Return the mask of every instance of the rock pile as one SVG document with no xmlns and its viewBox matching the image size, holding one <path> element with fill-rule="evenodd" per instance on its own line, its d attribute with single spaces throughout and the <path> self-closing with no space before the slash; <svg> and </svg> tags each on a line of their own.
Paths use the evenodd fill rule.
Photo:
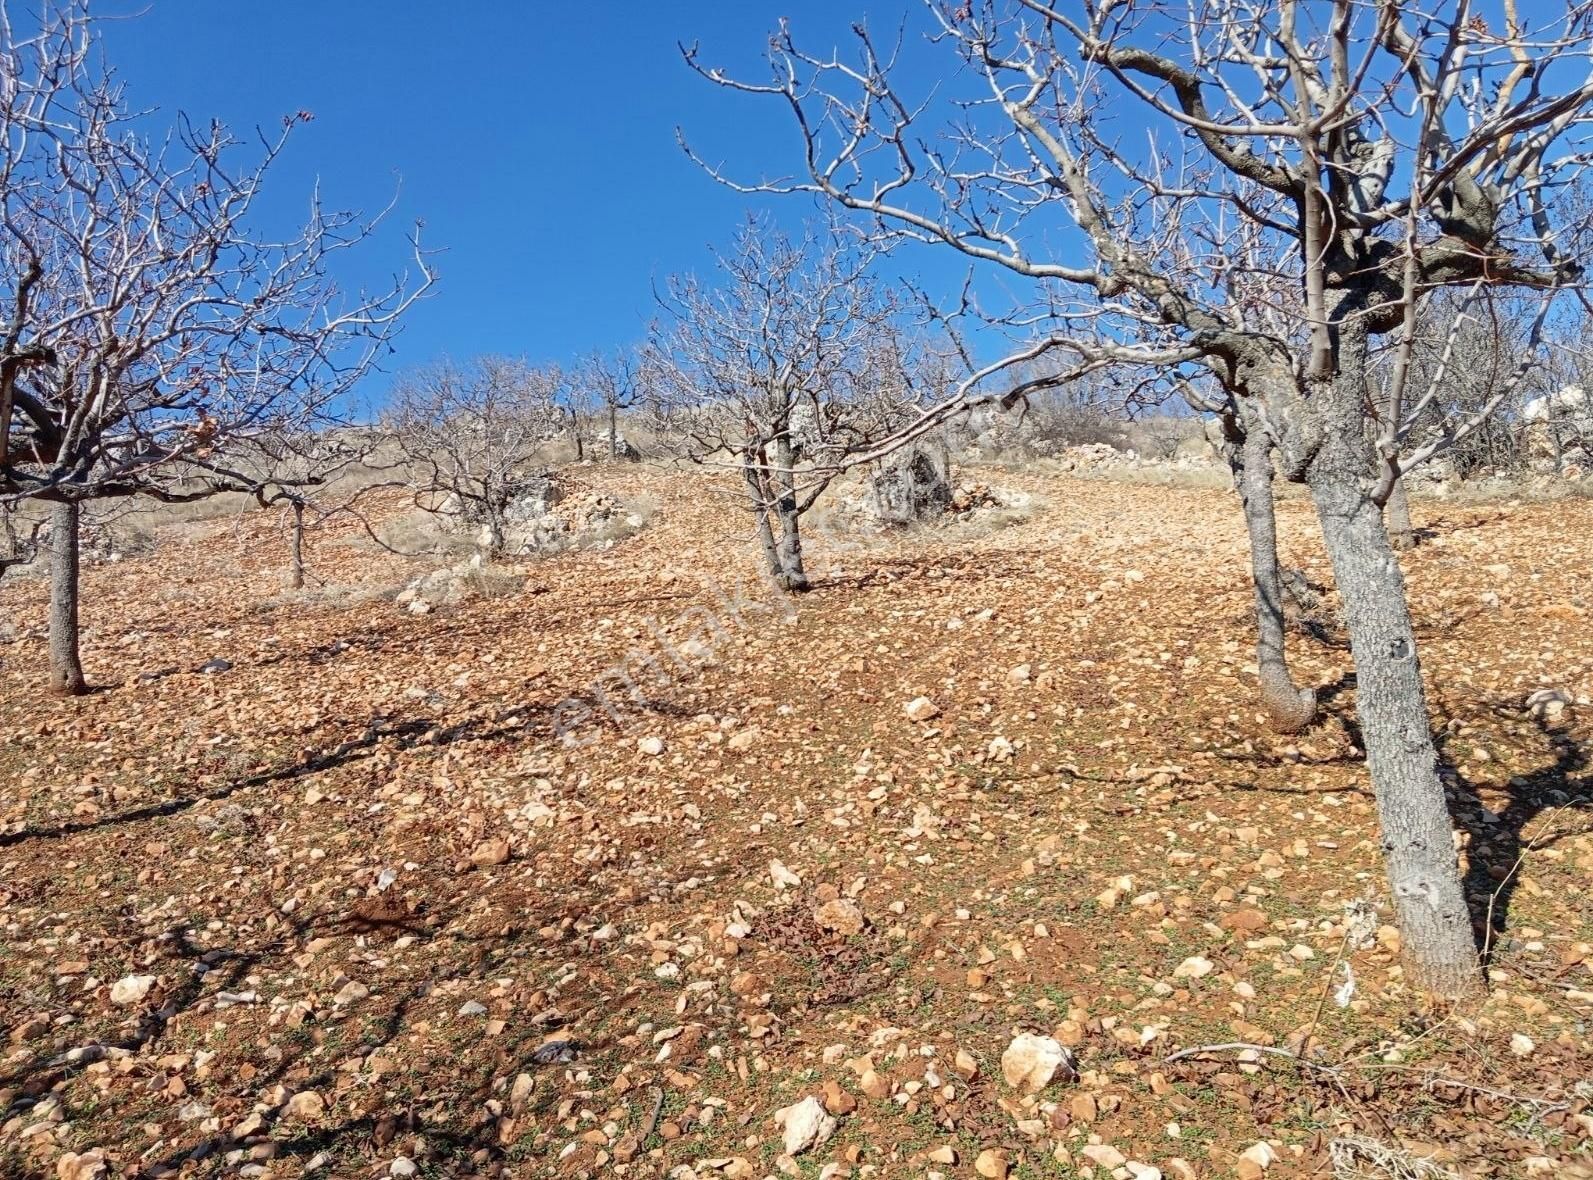
<svg viewBox="0 0 1593 1180">
<path fill-rule="evenodd" d="M 1225 466 L 1217 457 L 1200 454 L 1180 454 L 1171 458 L 1154 458 L 1141 455 L 1133 449 L 1120 450 L 1102 442 L 1065 447 L 1052 456 L 1064 471 L 1084 474 L 1098 472 L 1192 472 L 1225 471 Z"/>
</svg>

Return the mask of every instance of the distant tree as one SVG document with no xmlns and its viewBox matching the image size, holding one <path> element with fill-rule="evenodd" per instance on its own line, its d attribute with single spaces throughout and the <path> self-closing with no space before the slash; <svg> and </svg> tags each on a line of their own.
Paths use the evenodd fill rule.
<svg viewBox="0 0 1593 1180">
<path fill-rule="evenodd" d="M 183 502 L 230 490 L 250 491 L 212 463 L 239 439 L 332 421 L 343 398 L 384 353 L 403 313 L 433 280 L 416 244 L 417 283 L 400 276 L 379 293 L 345 293 L 331 274 L 336 258 L 370 238 L 377 221 L 324 209 L 315 193 L 305 226 L 282 235 L 255 226 L 255 206 L 292 134 L 311 118 L 300 111 L 248 146 L 219 123 L 160 125 L 128 105 L 122 89 L 103 65 L 100 44 L 81 4 L 48 5 L 28 35 L 0 21 L 0 296 L 11 317 L 0 333 L 0 500 L 48 502 L 52 582 L 50 621 L 51 688 L 68 695 L 86 690 L 78 643 L 78 569 L 81 506 L 98 498 L 139 496 Z M 175 487 L 173 471 L 181 465 L 197 478 Z"/>
<path fill-rule="evenodd" d="M 834 240 L 812 237 L 798 241 L 753 222 L 739 231 L 731 251 L 717 258 L 720 283 L 711 286 L 694 276 L 676 276 L 667 284 L 667 319 L 651 342 L 649 365 L 674 403 L 689 408 L 686 449 L 693 462 L 732 465 L 740 472 L 746 501 L 771 578 L 787 592 L 808 590 L 800 521 L 852 455 L 891 422 L 891 415 L 908 397 L 900 378 L 900 358 L 888 348 L 897 309 L 868 276 L 871 255 L 845 249 Z"/>
<path fill-rule="evenodd" d="M 607 352 L 597 351 L 584 358 L 576 368 L 572 382 L 588 392 L 599 403 L 606 418 L 606 451 L 610 462 L 622 458 L 619 414 L 638 408 L 644 400 L 643 369 L 636 351 L 628 349 L 615 349 Z"/>
<path fill-rule="evenodd" d="M 558 368 L 535 368 L 521 360 L 485 356 L 462 364 L 446 361 L 403 375 L 394 388 L 383 426 L 411 468 L 411 485 L 418 507 L 482 530 L 484 551 L 492 559 L 504 557 L 514 504 L 548 482 L 548 471 L 541 452 L 564 430 L 565 408 L 560 401 L 562 377 Z"/>
<path fill-rule="evenodd" d="M 381 452 L 386 438 L 378 431 L 363 429 L 265 433 L 242 441 L 231 456 L 228 475 L 236 487 L 247 489 L 263 510 L 279 509 L 285 514 L 288 543 L 288 567 L 284 582 L 290 590 L 303 589 L 306 579 L 305 541 L 308 532 L 337 517 L 361 516 L 361 501 L 372 493 L 405 485 L 398 463 L 386 461 Z"/>
</svg>

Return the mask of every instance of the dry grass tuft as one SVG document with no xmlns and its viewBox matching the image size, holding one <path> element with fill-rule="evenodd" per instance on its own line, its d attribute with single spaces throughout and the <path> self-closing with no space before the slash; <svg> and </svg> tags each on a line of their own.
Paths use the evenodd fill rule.
<svg viewBox="0 0 1593 1180">
<path fill-rule="evenodd" d="M 1329 1148 L 1334 1180 L 1457 1180 L 1455 1173 L 1433 1162 L 1366 1137 L 1350 1136 L 1333 1140 Z"/>
</svg>

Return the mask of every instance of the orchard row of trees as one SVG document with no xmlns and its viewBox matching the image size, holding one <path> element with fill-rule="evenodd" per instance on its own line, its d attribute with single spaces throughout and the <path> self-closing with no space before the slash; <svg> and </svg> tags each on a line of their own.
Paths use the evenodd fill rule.
<svg viewBox="0 0 1593 1180">
<path fill-rule="evenodd" d="M 1587 154 L 1593 6 L 1420 6 L 1400 0 L 1216 0 L 1193 6 L 1119 0 L 927 0 L 932 45 L 943 63 L 923 85 L 897 66 L 899 45 L 856 25 L 850 52 L 808 52 L 786 26 L 771 41 L 765 78 L 745 79 L 685 57 L 710 82 L 789 112 L 795 176 L 752 182 L 704 162 L 710 174 L 741 192 L 810 194 L 851 215 L 871 243 L 917 242 L 1008 274 L 1033 294 L 1004 318 L 1032 326 L 1044 350 L 1079 368 L 1117 366 L 1221 415 L 1233 444 L 1254 549 L 1264 686 L 1284 724 L 1298 724 L 1312 709 L 1283 664 L 1272 537 L 1269 467 L 1309 488 L 1341 597 L 1356 670 L 1356 695 L 1393 897 L 1411 978 L 1437 995 L 1460 996 L 1479 984 L 1478 947 L 1464 896 L 1401 571 L 1385 516 L 1409 470 L 1477 434 L 1538 362 L 1546 329 L 1567 295 L 1582 295 L 1589 224 L 1575 195 Z M 1525 324 L 1481 403 L 1462 401 L 1450 376 L 1469 332 L 1516 300 L 1526 305 Z M 974 382 L 896 433 L 900 439 L 964 407 Z"/>
<path fill-rule="evenodd" d="M 1277 475 L 1309 488 L 1343 602 L 1392 892 L 1413 978 L 1438 995 L 1462 995 L 1480 978 L 1396 550 L 1413 540 L 1401 502 L 1406 474 L 1440 455 L 1462 462 L 1532 414 L 1501 415 L 1547 375 L 1576 374 L 1589 220 L 1580 187 L 1593 83 L 1572 73 L 1593 47 L 1593 2 L 1574 2 L 1545 16 L 1457 3 L 1436 14 L 1398 0 L 1212 0 L 1191 10 L 1148 0 L 997 0 L 965 5 L 926 0 L 930 48 L 944 65 L 920 86 L 861 24 L 847 53 L 810 54 L 785 27 L 770 44 L 768 77 L 749 81 L 685 59 L 713 84 L 775 104 L 791 116 L 796 176 L 751 182 L 704 164 L 714 178 L 742 192 L 816 196 L 839 223 L 798 241 L 752 224 L 706 280 L 688 275 L 666 283 L 658 319 L 638 348 L 560 369 L 494 359 L 433 365 L 398 381 L 380 431 L 336 432 L 352 391 L 385 354 L 402 315 L 434 282 L 427 257 L 411 237 L 412 270 L 375 293 L 343 291 L 332 278 L 337 256 L 371 242 L 380 220 L 312 208 L 297 234 L 262 235 L 250 210 L 303 114 L 247 145 L 217 125 L 153 128 L 98 66 L 88 15 L 75 4 L 49 11 L 33 34 L 2 33 L 0 237 L 9 320 L 0 332 L 0 505 L 49 505 L 52 682 L 59 692 L 83 691 L 76 622 L 79 519 L 84 503 L 137 496 L 178 501 L 237 491 L 302 514 L 314 490 L 388 441 L 397 479 L 486 530 L 488 549 L 501 548 L 508 512 L 536 475 L 537 450 L 601 413 L 609 455 L 620 450 L 620 415 L 646 415 L 686 458 L 734 469 L 772 578 L 792 593 L 806 589 L 800 519 L 840 472 L 879 460 L 985 404 L 1014 407 L 1043 392 L 1103 380 L 1143 405 L 1180 401 L 1220 421 L 1251 539 L 1261 696 L 1280 731 L 1311 725 L 1316 698 L 1288 669 L 1271 491 Z M 874 277 L 878 255 L 903 245 L 950 252 L 1005 278 L 1012 305 L 982 312 L 965 297 L 950 316 Z M 976 360 L 952 321 L 978 313 L 1011 350 Z M 1540 384 L 1546 422 L 1576 398 Z"/>
</svg>

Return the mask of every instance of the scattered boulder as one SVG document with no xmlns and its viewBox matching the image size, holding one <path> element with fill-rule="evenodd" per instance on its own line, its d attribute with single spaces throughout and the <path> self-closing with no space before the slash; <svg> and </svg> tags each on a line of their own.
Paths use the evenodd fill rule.
<svg viewBox="0 0 1593 1180">
<path fill-rule="evenodd" d="M 1240 1153 L 1236 1166 L 1235 1175 L 1241 1180 L 1259 1180 L 1278 1158 L 1278 1152 L 1268 1143 L 1262 1141 L 1254 1144 Z"/>
<path fill-rule="evenodd" d="M 610 430 L 602 429 L 592 439 L 593 457 L 608 458 L 625 461 L 639 461 L 642 457 L 640 450 L 627 439 L 622 432 L 616 430 L 611 437 Z"/>
<path fill-rule="evenodd" d="M 777 859 L 769 861 L 769 873 L 777 889 L 800 886 L 803 879 Z"/>
<path fill-rule="evenodd" d="M 862 932 L 866 923 L 862 910 L 855 901 L 841 896 L 825 902 L 814 910 L 815 921 L 821 928 L 832 931 L 846 937 L 854 936 Z"/>
<path fill-rule="evenodd" d="M 312 1122 L 320 1120 L 326 1113 L 326 1101 L 321 1094 L 313 1090 L 306 1090 L 294 1094 L 285 1105 L 284 1114 L 287 1118 L 304 1122 Z"/>
<path fill-rule="evenodd" d="M 976 1157 L 974 1167 L 978 1175 L 989 1180 L 1005 1180 L 1010 1170 L 1010 1160 L 1006 1152 L 998 1149 L 985 1149 Z"/>
<path fill-rule="evenodd" d="M 113 983 L 110 990 L 110 1002 L 122 1006 L 126 1006 L 142 1002 L 157 982 L 157 977 L 150 975 L 129 975 Z"/>
<path fill-rule="evenodd" d="M 1059 1070 L 1064 1069 L 1070 1077 L 1077 1072 L 1071 1052 L 1054 1038 L 1023 1033 L 1013 1038 L 1001 1059 L 1002 1074 L 1009 1086 L 1037 1093 L 1051 1082 Z"/>
<path fill-rule="evenodd" d="M 794 1156 L 823 1144 L 833 1135 L 838 1125 L 836 1118 L 827 1111 L 818 1097 L 810 1095 L 799 1102 L 776 1111 L 774 1117 L 777 1126 L 782 1127 L 782 1140 L 786 1154 Z"/>
<path fill-rule="evenodd" d="M 928 697 L 920 696 L 907 703 L 905 707 L 905 713 L 909 720 L 916 722 L 923 722 L 928 721 L 939 715 L 940 710 Z"/>
<path fill-rule="evenodd" d="M 95 1149 L 80 1153 L 68 1151 L 62 1154 L 57 1160 L 56 1169 L 57 1180 L 100 1180 L 108 1174 L 108 1165 L 103 1150 Z"/>
<path fill-rule="evenodd" d="M 1569 692 L 1558 688 L 1545 688 L 1534 691 L 1526 699 L 1526 707 L 1533 717 L 1548 721 L 1555 721 L 1561 718 L 1569 707 L 1574 703 L 1574 699 Z"/>
<path fill-rule="evenodd" d="M 873 476 L 869 483 L 877 505 L 877 516 L 881 522 L 892 525 L 903 525 L 917 521 L 937 519 L 945 514 L 952 505 L 953 492 L 946 475 L 927 452 L 915 448 L 905 452 Z"/>
<path fill-rule="evenodd" d="M 473 849 L 470 855 L 470 862 L 478 868 L 496 867 L 505 863 L 510 859 L 510 843 L 502 837 L 494 837 L 480 842 Z"/>
</svg>

